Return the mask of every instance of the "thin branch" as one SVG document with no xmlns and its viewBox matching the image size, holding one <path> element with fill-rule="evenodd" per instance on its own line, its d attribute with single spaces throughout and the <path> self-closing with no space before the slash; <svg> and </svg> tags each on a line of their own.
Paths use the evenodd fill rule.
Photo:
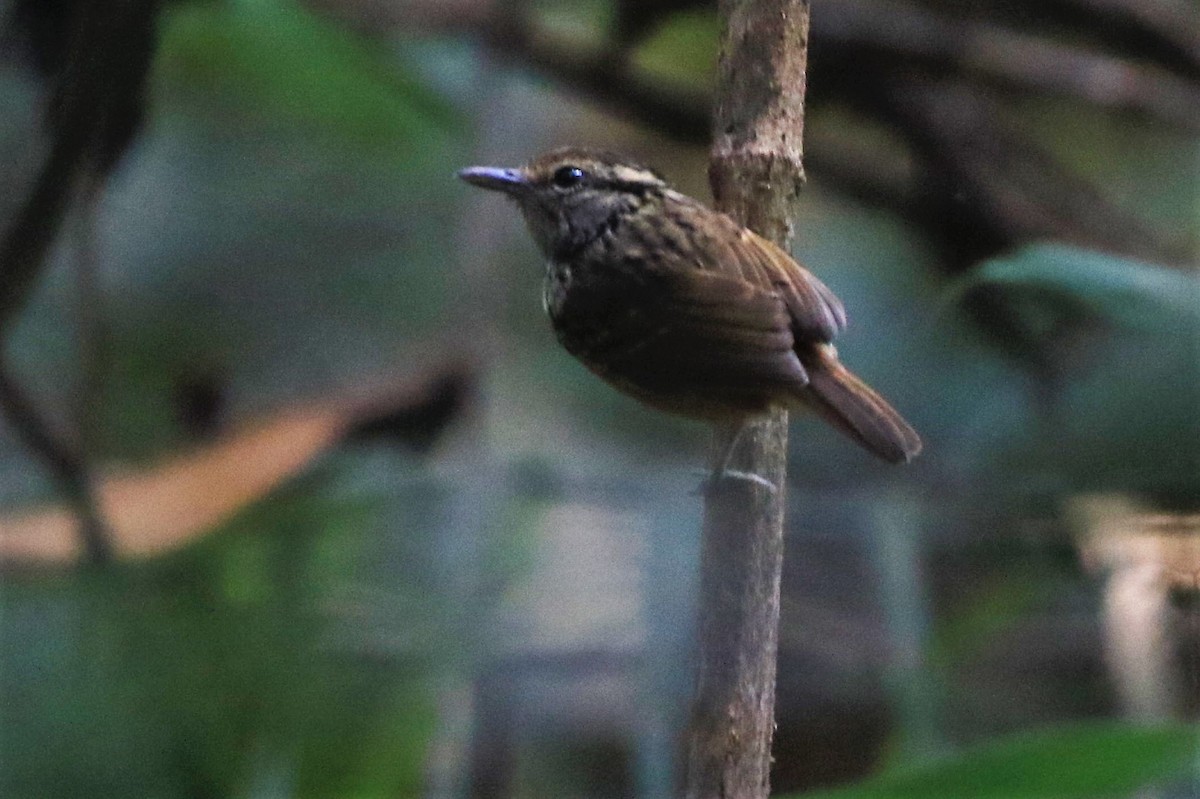
<svg viewBox="0 0 1200 799">
<path fill-rule="evenodd" d="M 34 287 L 81 182 L 87 160 L 86 147 L 69 137 L 60 136 L 56 142 L 32 191 L 0 243 L 0 348 L 7 341 L 9 329 Z M 18 436 L 48 467 L 78 519 L 80 537 L 90 561 L 100 564 L 111 559 L 111 548 L 98 506 L 92 492 L 84 459 L 74 447 L 54 433 L 12 376 L 6 361 L 0 358 L 0 409 Z"/>
<path fill-rule="evenodd" d="M 186 452 L 168 456 L 138 472 L 111 470 L 94 480 L 94 489 L 106 512 L 110 538 L 87 539 L 92 547 L 111 546 L 123 557 L 145 556 L 176 549 L 199 537 L 306 468 L 322 453 L 344 442 L 387 441 L 423 453 L 458 419 L 474 379 L 468 362 L 443 351 L 436 358 L 431 349 L 427 363 L 451 364 L 423 375 L 381 375 L 361 380 L 347 390 L 276 408 L 261 417 L 222 429 L 217 436 Z M 86 471 L 82 462 L 64 463 L 56 459 L 47 461 L 62 483 L 76 487 L 71 508 L 54 505 L 0 514 L 0 575 L 4 570 L 75 565 L 81 555 L 77 518 L 89 509 L 78 497 L 86 483 L 77 481 Z M 16 408 L 30 408 L 17 387 L 3 379 L 0 369 L 0 394 L 13 394 Z M 37 416 L 31 416 L 17 427 L 24 435 L 45 435 Z M 45 458 L 70 451 L 34 441 L 34 451 Z M 96 560 L 96 551 L 84 552 Z"/>
<path fill-rule="evenodd" d="M 993 140 L 978 148 L 951 147 L 934 159 L 924 142 L 949 134 L 932 115 L 897 115 L 880 86 L 903 85 L 936 92 L 946 79 L 969 85 L 966 99 L 979 98 L 978 83 L 988 81 L 1013 85 L 1021 72 L 1011 55 L 987 44 L 985 64 L 970 65 L 966 46 L 930 40 L 962 31 L 983 40 L 994 34 L 1043 54 L 1044 74 L 1027 76 L 1023 88 L 1071 94 L 1072 86 L 1059 77 L 1055 59 L 1061 57 L 1078 71 L 1078 53 L 1101 73 L 1134 75 L 1134 84 L 1153 96 L 1167 97 L 1171 85 L 1191 96 L 1197 90 L 1173 77 L 1130 62 L 1056 44 L 1053 40 L 1017 33 L 986 21 L 954 19 L 888 0 L 843 0 L 819 5 L 812 27 L 820 50 L 811 105 L 849 98 L 866 115 L 894 129 L 907 144 L 882 147 L 850 137 L 825 135 L 817 128 L 809 138 L 809 170 L 836 190 L 869 204 L 889 209 L 946 244 L 969 239 L 947 229 L 945 213 L 952 198 L 953 214 L 991 231 L 973 239 L 971 248 L 948 251 L 951 269 L 1034 238 L 1047 236 L 1166 262 L 1182 261 L 1189 244 L 1147 225 L 1116 205 L 1095 186 L 1067 169 L 1028 136 L 1002 120 L 995 103 L 968 102 L 954 128 L 985 132 L 994 125 Z M 505 15 L 501 24 L 487 14 L 489 0 L 456 0 L 456 13 L 448 16 L 434 0 L 409 0 L 389 23 L 462 34 L 481 34 L 496 55 L 549 77 L 568 90 L 675 140 L 708 144 L 708 93 L 661 84 L 598 44 L 592 47 L 546 34 L 527 16 Z M 329 0 L 306 0 L 328 11 L 353 15 L 358 5 Z M 939 195 L 948 174 L 971 191 Z M 891 29 L 893 11 L 903 28 L 920 35 L 911 43 Z M 1200 103 L 1169 112 L 1174 117 L 1200 114 Z M 1007 178 L 996 185 L 962 177 L 986 174 Z M 1132 0 L 1060 0 L 1064 2 L 1127 4 Z M 1022 166 L 1010 175 L 1010 158 Z"/>
<path fill-rule="evenodd" d="M 774 716 L 786 465 L 787 411 L 779 410 L 743 430 L 733 461 L 736 468 L 761 476 L 775 487 L 773 491 L 757 484 L 733 482 L 709 493 L 705 505 L 702 552 L 697 678 L 689 730 L 685 795 L 690 799 L 764 799 L 768 795 Z M 714 136 L 710 177 L 717 206 L 761 234 L 786 247 L 790 238 L 789 211 L 803 174 L 801 158 L 809 13 L 808 0 L 721 0 L 720 11 L 724 25 L 713 126 Z M 721 430 L 714 438 L 714 461 L 721 458 L 733 430 Z"/>
<path fill-rule="evenodd" d="M 1162 70 L 978 20 L 950 18 L 901 0 L 839 0 L 821 4 L 813 19 L 814 33 L 823 48 L 838 51 L 833 57 L 851 64 L 874 53 L 976 76 L 1006 86 L 1078 99 L 1101 107 L 1141 112 L 1191 131 L 1200 130 L 1200 89 L 1193 83 Z"/>
<path fill-rule="evenodd" d="M 18 5 L 16 19 L 29 43 L 30 52 L 52 84 L 44 125 L 52 146 L 32 190 L 0 240 L 0 351 L 18 313 L 24 308 L 72 206 L 83 197 L 92 207 L 107 176 L 135 137 L 142 117 L 143 94 L 155 47 L 158 0 L 115 0 L 106 4 L 78 3 L 59 8 L 26 0 Z M 82 452 L 57 436 L 0 361 L 0 407 L 23 440 L 46 462 L 78 515 L 85 548 L 93 560 L 104 560 L 109 554 L 101 517 L 92 493 Z"/>
<path fill-rule="evenodd" d="M 588 50 L 575 43 L 556 40 L 552 37 L 539 35 L 529 24 L 501 28 L 491 27 L 484 32 L 487 44 L 499 58 L 517 62 L 538 72 L 548 75 L 568 89 L 601 104 L 621 109 L 634 121 L 678 140 L 707 144 L 710 134 L 709 110 L 712 98 L 707 92 L 668 87 L 629 67 L 627 63 L 613 59 L 612 54 L 603 48 Z"/>
<path fill-rule="evenodd" d="M 81 453 L 93 452 L 97 434 L 97 406 L 103 385 L 106 348 L 104 338 L 102 274 L 97 251 L 96 230 L 100 203 L 104 188 L 103 179 L 96 177 L 86 182 L 80 193 L 76 204 L 75 259 L 75 332 L 77 359 L 79 372 L 75 406 L 73 412 L 77 445 Z"/>
<path fill-rule="evenodd" d="M 77 189 L 79 181 L 78 147 L 72 142 L 59 139 L 55 144 L 29 195 L 0 241 L 0 340 L 4 339 L 14 317 L 24 306 L 38 278 Z"/>
<path fill-rule="evenodd" d="M 70 507 L 78 519 L 78 529 L 88 560 L 93 563 L 105 563 L 112 559 L 112 548 L 106 528 L 93 495 L 86 464 L 70 447 L 63 444 L 48 427 L 20 388 L 10 377 L 7 365 L 0 362 L 0 404 L 16 432 L 35 455 L 45 463 L 58 483 Z"/>
<path fill-rule="evenodd" d="M 911 206 L 925 216 L 920 225 L 943 238 L 961 236 L 961 245 L 993 239 L 1001 249 L 1035 239 L 1054 238 L 1125 255 L 1170 261 L 1187 260 L 1188 243 L 1152 229 L 1137 217 L 1113 205 L 1097 187 L 1068 168 L 1012 125 L 996 105 L 961 82 L 894 79 L 888 83 L 886 112 L 923 162 L 922 181 L 926 195 Z M 971 252 L 968 246 L 954 246 L 966 266 L 992 251 Z"/>
<path fill-rule="evenodd" d="M 878 86 L 889 84 L 936 95 L 945 82 L 914 75 L 901 82 L 879 78 L 877 66 L 895 75 L 895 62 L 892 58 L 881 65 L 868 61 L 849 71 L 855 84 L 872 83 L 871 96 L 864 100 L 864 111 L 881 119 L 928 156 L 924 143 L 934 138 L 971 138 L 970 146 L 947 147 L 933 163 L 927 158 L 915 160 L 904 152 L 876 152 L 868 145 L 841 137 L 813 135 L 809 140 L 811 168 L 815 176 L 827 179 L 834 188 L 866 202 L 887 207 L 939 238 L 945 239 L 945 202 L 933 188 L 943 184 L 942 174 L 969 176 L 970 193 L 957 195 L 955 211 L 968 212 L 974 226 L 982 220 L 995 235 L 975 240 L 992 242 L 987 250 L 951 254 L 956 266 L 1035 238 L 1047 236 L 1173 263 L 1187 246 L 1147 227 L 1130 214 L 1118 208 L 1090 182 L 1069 171 L 1012 125 L 1004 124 L 994 103 L 982 101 L 969 87 L 951 94 L 962 101 L 951 125 L 943 119 L 948 103 L 940 103 L 941 113 L 895 115 L 889 99 L 878 94 Z M 666 87 L 615 64 L 603 52 L 592 53 L 518 26 L 490 32 L 488 43 L 497 53 L 553 78 L 568 89 L 666 135 L 690 142 L 707 142 L 705 95 Z M 978 178 L 993 174 L 1005 179 L 993 184 Z M 888 166 L 907 157 L 909 166 Z M 853 61 L 858 50 L 841 54 Z"/>
<path fill-rule="evenodd" d="M 905 0 L 819 0 L 812 21 L 814 40 L 820 44 L 820 55 L 852 66 L 877 55 L 893 60 L 893 75 L 904 64 L 933 67 L 942 78 L 947 71 L 993 85 L 1068 97 L 1105 108 L 1139 112 L 1188 130 L 1200 130 L 1200 89 L 1195 82 L 1160 68 L 979 19 L 938 13 Z M 387 22 L 396 27 L 414 25 L 462 34 L 481 34 L 501 57 L 514 59 L 552 75 L 572 89 L 603 103 L 617 102 L 637 120 L 674 137 L 694 142 L 706 141 L 707 97 L 700 93 L 690 96 L 662 88 L 627 64 L 618 64 L 606 42 L 597 42 L 584 53 L 578 40 L 558 40 L 540 31 L 534 20 L 525 19 L 519 27 L 497 32 L 482 0 L 455 0 L 461 13 L 447 15 L 436 2 L 412 0 Z M 1163 9 L 1147 10 L 1128 0 L 1061 0 L 1066 3 L 1106 5 L 1164 35 L 1170 32 L 1184 50 L 1194 55 L 1200 47 L 1200 28 L 1194 13 L 1173 2 Z M 334 0 L 306 0 L 323 9 L 338 5 Z M 355 4 L 336 10 L 341 18 L 354 14 Z M 831 78 L 825 73 L 817 86 Z"/>
<path fill-rule="evenodd" d="M 1200 17 L 1194 0 L 1156 0 L 1149 2 L 1142 0 L 1059 0 L 1060 5 L 1077 9 L 1080 13 L 1109 26 L 1140 31 L 1148 34 L 1161 43 L 1162 48 L 1178 53 L 1195 73 L 1200 73 Z"/>
</svg>

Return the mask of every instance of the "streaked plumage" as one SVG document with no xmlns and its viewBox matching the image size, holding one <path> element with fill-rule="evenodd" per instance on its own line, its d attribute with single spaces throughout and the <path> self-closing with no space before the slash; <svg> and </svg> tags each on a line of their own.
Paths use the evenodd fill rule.
<svg viewBox="0 0 1200 799">
<path fill-rule="evenodd" d="M 831 342 L 847 323 L 842 303 L 824 284 L 776 245 L 737 224 L 732 218 L 674 190 L 654 171 L 610 154 L 565 147 L 546 154 L 517 169 L 470 168 L 460 174 L 469 183 L 506 192 L 518 202 L 534 238 L 549 261 L 543 302 L 561 344 L 604 380 L 649 405 L 673 413 L 718 421 L 735 421 L 767 411 L 774 404 L 811 407 L 873 453 L 891 462 L 908 461 L 922 449 L 918 435 L 885 401 L 841 365 Z"/>
</svg>

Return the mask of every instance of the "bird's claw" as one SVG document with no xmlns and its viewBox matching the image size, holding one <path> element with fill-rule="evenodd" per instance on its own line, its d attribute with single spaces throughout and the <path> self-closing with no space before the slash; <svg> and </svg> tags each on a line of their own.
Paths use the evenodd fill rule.
<svg viewBox="0 0 1200 799">
<path fill-rule="evenodd" d="M 699 486 L 693 491 L 693 495 L 708 495 L 720 489 L 723 484 L 728 484 L 728 481 L 737 481 L 749 483 L 763 488 L 772 494 L 776 492 L 776 487 L 772 482 L 757 474 L 738 470 L 725 469 L 718 473 L 711 474 L 701 482 Z"/>
</svg>

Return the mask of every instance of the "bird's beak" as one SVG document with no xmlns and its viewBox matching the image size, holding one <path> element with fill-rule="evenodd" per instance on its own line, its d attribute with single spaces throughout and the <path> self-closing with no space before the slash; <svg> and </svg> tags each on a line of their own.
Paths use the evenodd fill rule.
<svg viewBox="0 0 1200 799">
<path fill-rule="evenodd" d="M 475 166 L 461 170 L 458 174 L 461 179 L 473 185 L 487 189 L 500 191 L 510 194 L 517 194 L 529 184 L 521 169 Z"/>
</svg>

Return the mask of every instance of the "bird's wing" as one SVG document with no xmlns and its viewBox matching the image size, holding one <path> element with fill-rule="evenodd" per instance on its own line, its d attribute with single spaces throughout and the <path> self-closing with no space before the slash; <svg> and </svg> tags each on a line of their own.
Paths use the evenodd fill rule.
<svg viewBox="0 0 1200 799">
<path fill-rule="evenodd" d="M 714 253 L 714 267 L 727 274 L 734 273 L 750 283 L 776 291 L 783 299 L 791 318 L 792 330 L 798 342 L 830 342 L 846 327 L 847 319 L 842 302 L 817 277 L 799 264 L 781 248 L 751 231 L 741 227 L 727 215 L 713 211 L 714 224 L 718 231 L 707 244 L 707 251 Z"/>
<path fill-rule="evenodd" d="M 601 292 L 572 291 L 571 304 L 594 301 L 604 309 L 570 308 L 555 321 L 564 345 L 602 376 L 666 394 L 727 392 L 770 395 L 802 388 L 808 379 L 795 352 L 791 317 L 780 293 L 737 278 L 710 271 L 694 270 L 687 272 L 666 271 L 650 275 L 636 288 L 624 285 L 618 298 L 605 298 Z"/>
</svg>

